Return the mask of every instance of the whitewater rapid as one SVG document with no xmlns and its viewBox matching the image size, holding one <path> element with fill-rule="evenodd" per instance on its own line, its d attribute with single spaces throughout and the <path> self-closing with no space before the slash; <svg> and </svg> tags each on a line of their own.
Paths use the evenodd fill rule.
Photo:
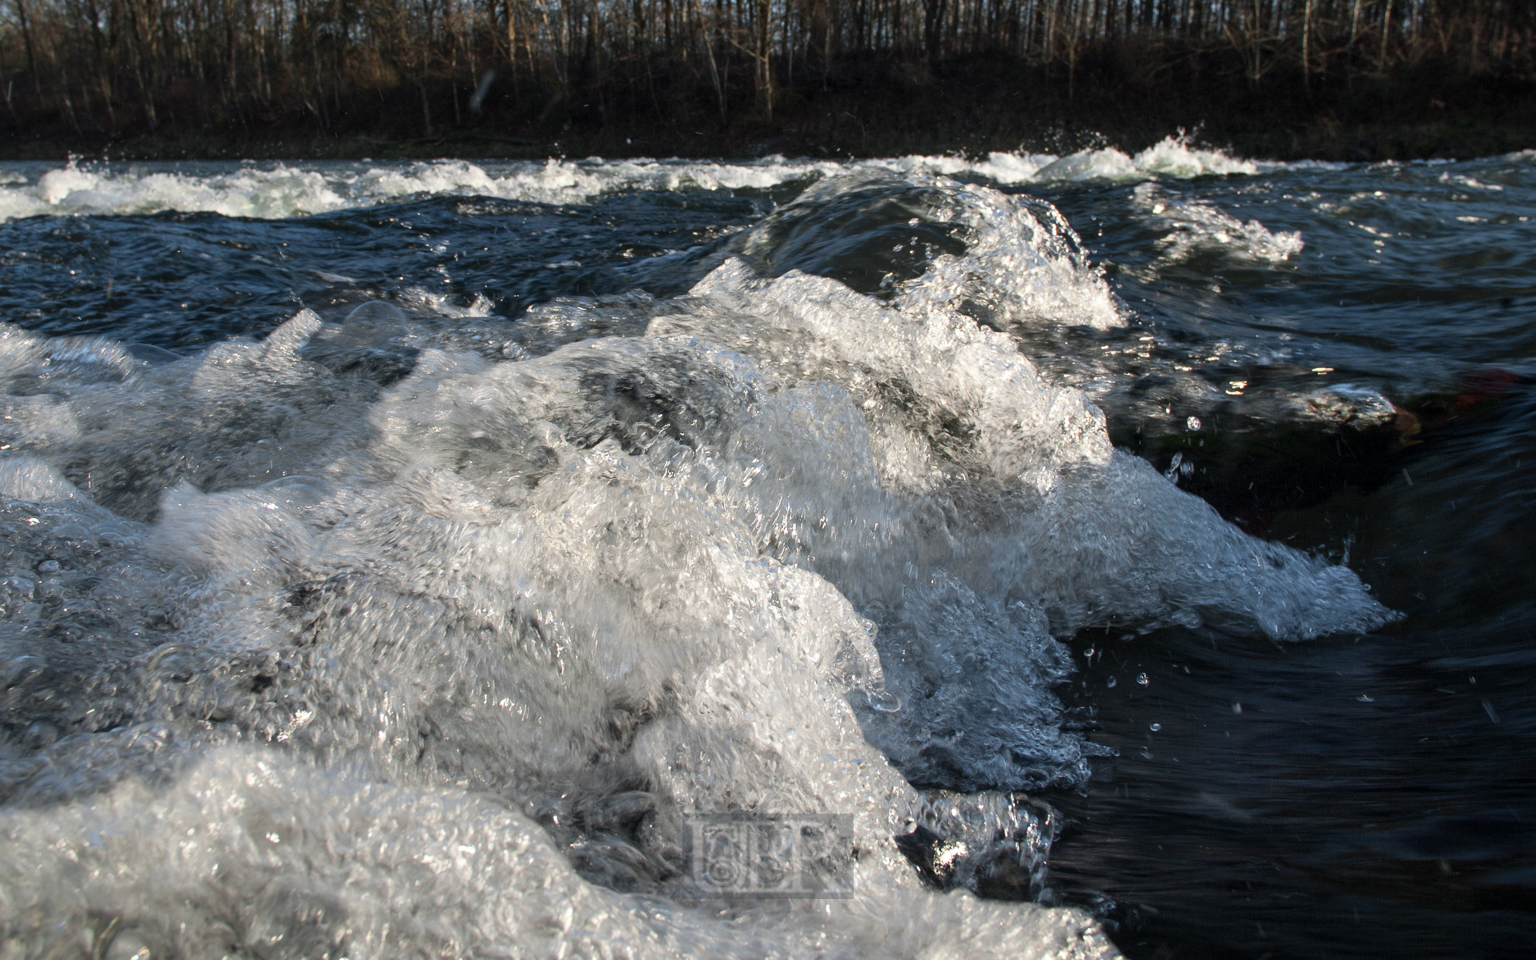
<svg viewBox="0 0 1536 960">
<path fill-rule="evenodd" d="M 995 152 L 978 161 L 952 156 L 922 156 L 854 161 L 787 159 L 777 156 L 742 163 L 672 160 L 435 161 L 380 165 L 368 161 L 295 164 L 249 162 L 230 172 L 202 173 L 198 164 L 97 164 L 85 163 L 18 165 L 0 173 L 0 220 L 50 214 L 141 214 L 165 211 L 218 213 L 229 217 L 282 218 L 373 206 L 421 196 L 469 196 L 552 204 L 581 204 L 607 194 L 636 190 L 764 190 L 852 172 L 975 177 L 1006 185 L 1100 180 L 1119 181 L 1151 177 L 1189 178 L 1204 175 L 1258 173 L 1260 165 L 1169 138 L 1133 156 L 1109 147 L 1062 156 Z"/>
<path fill-rule="evenodd" d="M 1100 925 L 1082 910 L 975 897 L 975 889 L 1038 896 L 1057 822 L 1019 792 L 1084 784 L 1099 746 L 1065 722 L 1055 690 L 1073 671 L 1063 640 L 1088 627 L 1200 626 L 1287 641 L 1369 630 L 1394 618 L 1346 567 L 1243 533 L 1148 463 L 1111 447 L 1103 415 L 1082 390 L 1044 375 L 1018 348 L 1017 331 L 1064 326 L 1108 335 L 1129 315 L 1052 206 L 946 176 L 971 172 L 1014 183 L 1058 177 L 1192 175 L 1244 163 L 1165 144 L 1132 158 L 1108 151 L 1065 158 L 994 156 L 981 166 L 933 158 L 846 164 L 550 163 L 496 176 L 461 162 L 362 173 L 255 167 L 193 182 L 178 174 L 100 174 L 72 166 L 0 188 L 4 216 L 178 209 L 273 218 L 436 191 L 574 204 L 605 190 L 816 183 L 759 223 L 669 265 L 691 278 L 683 293 L 562 297 L 505 320 L 486 305 L 454 313 L 405 302 L 297 312 L 262 340 L 233 338 L 189 355 L 109 339 L 0 329 L 0 529 L 6 553 L 0 648 L 6 688 L 0 770 L 0 956 L 552 956 L 1114 956 Z M 809 869 L 841 892 L 818 900 L 722 895 L 690 869 L 695 825 L 717 816 L 847 818 Z M 781 263 L 839 204 L 875 196 L 966 242 L 866 291 Z M 1146 191 L 1137 200 L 1171 223 L 1169 258 L 1201 223 L 1273 261 L 1300 249 L 1300 240 Z M 943 868 L 924 879 L 894 837 L 940 842 Z"/>
</svg>

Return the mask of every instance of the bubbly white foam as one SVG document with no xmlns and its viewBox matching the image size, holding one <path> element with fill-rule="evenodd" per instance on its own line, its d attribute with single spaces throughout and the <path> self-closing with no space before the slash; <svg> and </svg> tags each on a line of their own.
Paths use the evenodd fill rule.
<svg viewBox="0 0 1536 960">
<path fill-rule="evenodd" d="M 1081 180 L 1122 180 L 1135 179 L 1139 173 L 1130 157 L 1117 149 L 1105 148 L 1078 152 L 1061 158 L 1041 169 L 1036 175 L 1042 181 Z"/>
<path fill-rule="evenodd" d="M 321 772 L 268 751 L 223 748 L 167 785 L 129 783 L 86 801 L 43 810 L 8 812 L 0 845 L 0 891 L 6 910 L 0 947 L 16 957 L 39 945 L 84 956 L 398 957 L 411 955 L 560 957 L 621 955 L 631 957 L 854 956 L 941 957 L 963 942 L 968 956 L 1091 959 L 1117 955 L 1102 933 L 1079 912 L 899 890 L 886 895 L 877 914 L 866 900 L 823 900 L 814 911 L 775 905 L 694 911 L 662 900 L 632 898 L 584 881 L 535 824 L 493 797 L 456 790 L 389 785 L 336 770 Z M 50 927 L 42 938 L 27 933 L 39 920 Z"/>
<path fill-rule="evenodd" d="M 0 581 L 0 803 L 0 950 L 237 951 L 264 956 L 579 955 L 616 943 L 631 955 L 936 955 L 1102 957 L 1114 952 L 1087 915 L 926 891 L 891 839 L 920 825 L 950 841 L 949 885 L 1013 876 L 1036 893 L 1053 829 L 1008 791 L 1082 782 L 1096 746 L 1062 727 L 1053 688 L 1071 672 L 1060 638 L 1091 625 L 1198 624 L 1292 640 L 1370 628 L 1391 618 L 1348 570 L 1240 532 L 1136 458 L 1111 450 L 1101 414 L 1080 393 L 1044 380 L 1009 335 L 976 323 L 954 296 L 933 295 L 955 263 L 888 303 L 798 271 L 768 278 L 731 256 L 677 299 L 630 296 L 549 303 L 516 322 L 450 314 L 426 296 L 406 308 L 373 303 L 328 322 L 306 309 L 259 343 L 233 339 L 192 357 L 149 365 L 106 339 L 44 337 L 0 327 L 0 526 L 12 574 Z M 802 869 L 847 893 L 842 900 L 721 901 L 684 852 L 698 822 L 720 815 L 847 815 Z M 1026 266 L 1026 290 L 1054 283 L 1057 301 L 1102 302 L 1043 209 L 940 179 L 923 183 L 1017 237 L 982 239 L 970 255 Z"/>
<path fill-rule="evenodd" d="M 1078 235 L 1052 205 L 1007 195 L 985 187 L 943 183 L 940 188 L 952 205 L 942 211 L 943 218 L 966 225 L 967 250 L 963 256 L 940 256 L 919 279 L 903 285 L 901 300 L 908 311 L 932 310 L 942 303 L 962 309 L 993 325 L 1037 325 L 1051 323 L 1104 330 L 1125 326 L 1124 310 L 1105 283 L 1101 271 L 1091 265 Z"/>
<path fill-rule="evenodd" d="M 272 169 L 242 168 L 226 173 L 199 175 L 155 171 L 114 173 L 73 164 L 44 173 L 34 185 L 8 188 L 0 193 L 0 212 L 9 218 L 42 214 L 133 214 L 166 211 L 211 212 L 233 217 L 278 218 L 326 212 L 348 205 L 346 198 L 322 172 L 280 165 Z"/>
<path fill-rule="evenodd" d="M 1156 226 L 1168 231 L 1158 242 L 1162 263 L 1179 263 L 1197 254 L 1215 253 L 1240 261 L 1279 264 L 1297 255 L 1305 248 L 1300 232 L 1273 232 L 1257 220 L 1242 221 L 1209 203 L 1182 199 L 1154 182 L 1138 185 L 1133 194 L 1133 201 Z"/>
<path fill-rule="evenodd" d="M 900 283 L 885 281 L 910 314 L 944 310 L 961 311 L 994 328 L 1053 325 L 1080 326 L 1102 330 L 1125 326 L 1125 310 L 1108 288 L 1101 271 L 1090 263 L 1079 236 L 1052 205 L 1024 196 L 1008 195 L 994 188 L 926 174 L 896 176 L 884 171 L 865 170 L 822 179 L 749 229 L 737 233 L 705 263 L 717 263 L 732 251 L 766 258 L 779 270 L 789 235 L 817 234 L 809 253 L 817 254 L 836 239 L 866 245 L 875 228 L 860 219 L 870 209 L 889 205 L 883 216 L 917 214 L 906 226 L 939 225 L 964 244 L 964 254 L 938 254 L 920 275 Z M 864 252 L 872 263 L 885 252 L 877 249 Z M 790 265 L 797 262 L 794 249 L 786 256 Z"/>
<path fill-rule="evenodd" d="M 1208 175 L 1250 175 L 1260 172 L 1260 166 L 1251 160 L 1234 157 L 1222 150 L 1206 150 L 1193 147 L 1182 137 L 1169 137 L 1135 155 L 1133 162 L 1138 171 L 1182 179 Z"/>
<path fill-rule="evenodd" d="M 212 164 L 144 164 L 128 166 L 71 163 L 31 176 L 20 167 L 0 171 L 0 220 L 47 214 L 139 214 L 165 211 L 210 212 L 234 217 L 275 218 L 301 216 L 430 196 L 483 196 L 515 201 L 580 205 L 608 193 L 635 190 L 762 190 L 844 173 L 881 171 L 902 174 L 935 174 L 981 178 L 1008 185 L 1067 180 L 1126 180 L 1258 172 L 1256 164 L 1216 151 L 1199 150 L 1170 137 L 1133 157 L 1113 148 L 1080 152 L 1069 156 L 996 152 L 977 162 L 954 156 L 913 156 L 837 162 L 774 157 L 742 162 L 663 160 L 560 160 L 513 162 L 428 161 L 378 165 L 355 163 Z"/>
<path fill-rule="evenodd" d="M 984 160 L 974 161 L 958 156 L 932 156 L 910 155 L 891 162 L 893 171 L 911 175 L 936 174 L 951 176 L 981 177 L 1005 185 L 1025 184 L 1034 181 L 1041 170 L 1058 160 L 1058 156 L 1047 154 L 1025 154 L 1005 152 L 990 152 Z"/>
</svg>

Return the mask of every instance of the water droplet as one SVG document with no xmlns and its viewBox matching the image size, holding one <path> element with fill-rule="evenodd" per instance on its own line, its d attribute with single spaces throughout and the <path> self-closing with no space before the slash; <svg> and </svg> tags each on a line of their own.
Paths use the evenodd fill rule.
<svg viewBox="0 0 1536 960">
<path fill-rule="evenodd" d="M 1159 732 L 1162 728 L 1160 723 L 1154 723 L 1151 723 L 1149 729 L 1153 732 Z"/>
<path fill-rule="evenodd" d="M 1243 711 L 1243 705 L 1239 702 L 1234 702 L 1232 705 L 1232 712 L 1235 714 L 1241 714 Z"/>
<path fill-rule="evenodd" d="M 900 698 L 886 690 L 870 690 L 865 693 L 871 709 L 884 713 L 895 713 L 900 711 L 902 706 Z"/>
<path fill-rule="evenodd" d="M 1106 681 L 1106 687 L 1111 688 L 1115 687 L 1118 682 L 1117 678 L 1111 675 Z"/>
<path fill-rule="evenodd" d="M 1173 457 L 1168 468 L 1163 474 L 1170 479 L 1174 479 L 1177 474 L 1184 459 L 1182 452 L 1176 452 Z"/>
<path fill-rule="evenodd" d="M 1144 686 L 1148 685 L 1150 681 L 1147 673 L 1143 672 L 1137 675 L 1136 684 Z"/>
<path fill-rule="evenodd" d="M 1189 416 L 1186 421 L 1186 427 L 1190 432 L 1199 431 L 1202 427 L 1202 423 L 1199 417 Z"/>
</svg>

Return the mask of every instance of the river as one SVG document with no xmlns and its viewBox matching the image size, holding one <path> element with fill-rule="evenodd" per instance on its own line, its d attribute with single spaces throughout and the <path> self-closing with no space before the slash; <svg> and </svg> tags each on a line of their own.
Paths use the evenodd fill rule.
<svg viewBox="0 0 1536 960">
<path fill-rule="evenodd" d="M 1375 165 L 1254 162 L 1170 139 L 1146 151 L 857 160 L 0 164 L 0 670 L 0 957 L 782 956 L 1513 957 L 1528 953 L 1536 900 L 1536 639 L 1536 447 L 1536 155 Z"/>
</svg>

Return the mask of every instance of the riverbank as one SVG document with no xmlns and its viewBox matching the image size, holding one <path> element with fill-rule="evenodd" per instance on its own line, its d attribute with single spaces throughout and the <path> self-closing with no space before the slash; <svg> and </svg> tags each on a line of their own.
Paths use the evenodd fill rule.
<svg viewBox="0 0 1536 960">
<path fill-rule="evenodd" d="M 478 118 L 459 106 L 459 91 L 448 90 L 435 115 L 453 122 L 425 123 L 411 92 L 380 99 L 376 110 L 330 116 L 325 129 L 304 110 L 281 112 L 232 127 L 184 122 L 171 110 L 155 131 L 124 124 L 112 130 L 44 115 L 0 129 L 0 160 L 104 158 L 119 160 L 225 159 L 639 157 L 746 158 L 769 155 L 838 157 L 1012 151 L 1060 153 L 1108 144 L 1134 152 L 1183 129 L 1200 144 L 1259 159 L 1361 161 L 1471 158 L 1536 147 L 1536 80 L 1494 75 L 1453 80 L 1429 70 L 1386 77 L 1273 73 L 1258 86 L 1245 84 L 1219 61 L 1147 72 L 1125 62 L 1086 63 L 1073 74 L 1008 60 L 976 58 L 931 68 L 893 62 L 845 64 L 835 77 L 807 80 L 777 92 L 771 119 L 745 95 L 725 118 L 706 100 L 642 104 L 593 95 L 581 103 L 530 86 L 504 93 Z"/>
</svg>

